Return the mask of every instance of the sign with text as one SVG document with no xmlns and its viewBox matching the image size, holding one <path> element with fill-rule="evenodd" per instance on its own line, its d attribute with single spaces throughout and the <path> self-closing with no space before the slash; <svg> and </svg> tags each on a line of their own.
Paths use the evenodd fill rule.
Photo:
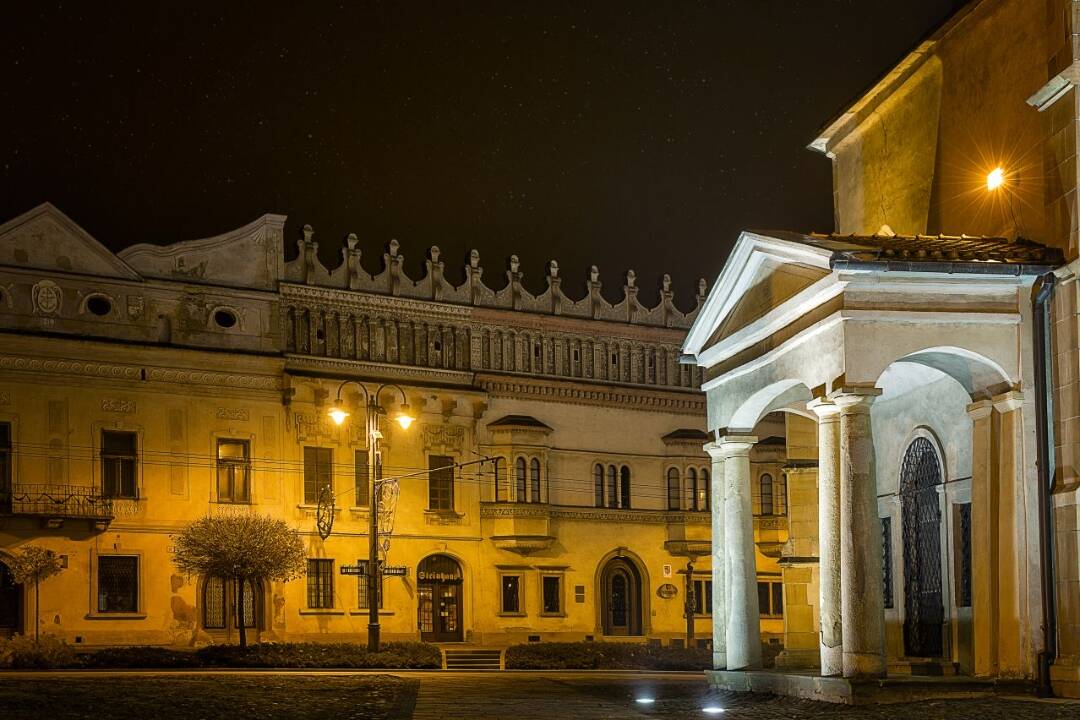
<svg viewBox="0 0 1080 720">
<path fill-rule="evenodd" d="M 339 571 L 341 575 L 353 575 L 358 576 L 367 575 L 367 561 L 360 560 L 356 565 L 344 565 L 340 566 Z M 382 566 L 382 574 L 385 576 L 399 576 L 403 577 L 408 576 L 408 566 Z"/>
</svg>

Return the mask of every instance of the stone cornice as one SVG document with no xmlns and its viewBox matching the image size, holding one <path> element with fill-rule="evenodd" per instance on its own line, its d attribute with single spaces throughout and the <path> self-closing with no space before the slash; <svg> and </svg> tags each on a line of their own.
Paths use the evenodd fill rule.
<svg viewBox="0 0 1080 720">
<path fill-rule="evenodd" d="M 706 411 L 704 394 L 694 391 L 661 390 L 646 386 L 627 387 L 621 386 L 606 386 L 569 381 L 547 380 L 518 376 L 507 376 L 477 373 L 476 384 L 494 396 L 525 398 L 554 402 L 595 405 L 661 412 L 692 414 L 702 414 Z"/>
<path fill-rule="evenodd" d="M 612 522 L 660 524 L 709 524 L 711 520 L 710 513 L 704 512 L 622 509 L 535 504 L 531 503 L 489 503 L 481 503 L 480 518 L 545 518 L 575 520 L 600 520 Z"/>
<path fill-rule="evenodd" d="M 472 372 L 426 367 L 324 357 L 289 353 L 285 356 L 286 370 L 316 372 L 341 376 L 400 379 L 419 382 L 424 384 L 473 386 L 475 377 Z"/>
<path fill-rule="evenodd" d="M 179 368 L 157 367 L 107 362 L 9 355 L 0 355 L 0 370 L 88 377 L 129 381 L 141 381 L 145 371 L 145 380 L 155 382 L 202 385 L 263 390 L 280 390 L 283 384 L 279 375 L 263 375 L 244 373 L 227 373 Z"/>
</svg>

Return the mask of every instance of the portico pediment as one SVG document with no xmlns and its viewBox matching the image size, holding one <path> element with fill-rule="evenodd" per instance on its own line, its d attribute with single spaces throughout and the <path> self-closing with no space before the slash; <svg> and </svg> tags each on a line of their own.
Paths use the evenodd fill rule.
<svg viewBox="0 0 1080 720">
<path fill-rule="evenodd" d="M 61 211 L 49 203 L 44 203 L 0 226 L 0 266 L 62 272 L 130 280 L 140 279 L 138 273 L 89 234 Z"/>
</svg>

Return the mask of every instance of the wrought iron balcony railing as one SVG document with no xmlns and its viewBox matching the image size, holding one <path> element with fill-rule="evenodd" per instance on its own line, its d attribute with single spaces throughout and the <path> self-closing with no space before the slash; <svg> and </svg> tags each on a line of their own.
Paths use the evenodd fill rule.
<svg viewBox="0 0 1080 720">
<path fill-rule="evenodd" d="M 108 522 L 114 518 L 113 498 L 103 497 L 97 488 L 79 485 L 21 484 L 14 484 L 9 492 L 0 492 L 0 513 L 4 514 L 67 519 L 86 519 Z"/>
</svg>

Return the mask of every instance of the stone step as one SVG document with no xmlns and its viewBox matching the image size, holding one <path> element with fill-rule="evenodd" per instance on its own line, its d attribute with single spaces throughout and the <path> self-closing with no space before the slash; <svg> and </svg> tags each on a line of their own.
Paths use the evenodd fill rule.
<svg viewBox="0 0 1080 720">
<path fill-rule="evenodd" d="M 888 668 L 889 675 L 898 676 L 927 677 L 953 677 L 959 674 L 957 664 L 938 658 L 908 658 L 901 661 L 894 661 L 889 663 Z"/>
<path fill-rule="evenodd" d="M 444 653 L 444 669 L 449 670 L 501 670 L 502 650 L 454 649 L 446 649 Z"/>
</svg>

